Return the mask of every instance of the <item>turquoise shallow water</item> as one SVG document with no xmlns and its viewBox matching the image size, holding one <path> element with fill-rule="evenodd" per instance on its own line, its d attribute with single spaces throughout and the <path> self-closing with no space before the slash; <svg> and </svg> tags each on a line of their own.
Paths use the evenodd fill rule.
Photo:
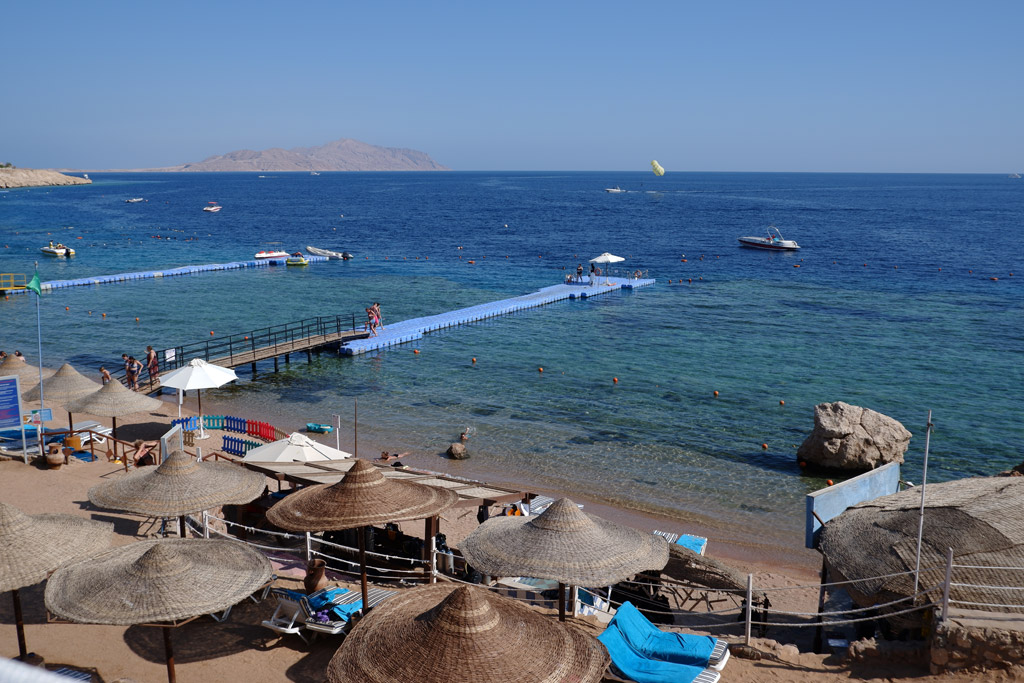
<svg viewBox="0 0 1024 683">
<path fill-rule="evenodd" d="M 42 298 L 45 363 L 54 366 L 68 359 L 87 372 L 151 344 L 160 348 L 320 314 L 351 313 L 380 300 L 387 323 L 525 293 L 561 280 L 566 268 L 606 251 L 629 257 L 624 267 L 648 269 L 659 282 L 652 288 L 557 304 L 426 336 L 415 344 L 363 357 L 298 359 L 275 375 L 267 363 L 257 377 L 209 394 L 211 404 L 231 402 L 287 428 L 350 413 L 358 397 L 360 444 L 438 454 L 465 426 L 472 426 L 471 459 L 457 471 L 560 491 L 579 492 L 642 510 L 723 518 L 779 542 L 799 543 L 804 495 L 823 483 L 799 473 L 793 451 L 811 429 L 815 403 L 842 399 L 895 417 L 913 432 L 906 476 L 918 479 L 927 409 L 935 411 L 929 477 L 939 479 L 1001 471 L 1024 460 L 1019 393 L 1024 336 L 1020 235 L 1024 219 L 1024 184 L 1004 177 L 777 174 L 484 174 L 297 174 L 93 175 L 93 186 L 12 191 L 0 195 L 0 272 L 28 272 L 38 257 L 43 280 L 243 259 L 270 245 L 292 250 L 310 245 L 353 251 L 357 259 L 296 269 L 268 268 L 61 290 Z M 31 295 L 0 301 L 0 347 L 35 357 L 35 311 Z M 804 247 L 797 255 L 739 249 L 735 237 L 758 233 L 771 222 Z M 37 248 L 50 239 L 71 242 L 80 253 L 71 261 L 44 260 Z M 226 207 L 215 215 L 200 211 L 212 199 Z M 614 184 L 630 191 L 618 196 L 601 191 Z"/>
</svg>

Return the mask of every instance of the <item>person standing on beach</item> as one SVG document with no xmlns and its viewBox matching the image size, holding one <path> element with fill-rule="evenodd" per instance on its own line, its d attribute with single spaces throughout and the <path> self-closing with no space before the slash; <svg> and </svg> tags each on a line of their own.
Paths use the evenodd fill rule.
<svg viewBox="0 0 1024 683">
<path fill-rule="evenodd" d="M 147 346 L 146 366 L 148 370 L 150 387 L 152 387 L 159 376 L 159 363 L 157 354 L 152 346 Z"/>
<path fill-rule="evenodd" d="M 106 369 L 106 368 L 101 366 L 100 371 L 102 384 L 105 385 L 109 383 L 112 379 L 110 373 Z"/>
<path fill-rule="evenodd" d="M 134 391 L 138 391 L 138 377 L 143 368 L 142 363 L 137 360 L 132 356 L 129 356 L 126 368 L 126 374 L 130 389 Z"/>
</svg>

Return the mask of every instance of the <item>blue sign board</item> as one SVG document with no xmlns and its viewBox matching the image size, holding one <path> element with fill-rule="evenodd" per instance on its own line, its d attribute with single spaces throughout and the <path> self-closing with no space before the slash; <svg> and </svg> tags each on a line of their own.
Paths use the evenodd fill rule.
<svg viewBox="0 0 1024 683">
<path fill-rule="evenodd" d="M 18 376 L 0 377 L 0 429 L 18 428 L 22 426 L 19 385 Z"/>
</svg>

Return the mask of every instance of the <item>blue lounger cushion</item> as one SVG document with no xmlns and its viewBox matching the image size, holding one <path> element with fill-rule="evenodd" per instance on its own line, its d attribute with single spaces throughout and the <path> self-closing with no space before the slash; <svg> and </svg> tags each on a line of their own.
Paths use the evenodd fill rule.
<svg viewBox="0 0 1024 683">
<path fill-rule="evenodd" d="M 694 683 L 698 681 L 712 683 L 719 678 L 719 674 L 698 666 L 663 661 L 647 658 L 633 649 L 617 628 L 608 627 L 598 638 L 607 649 L 611 658 L 613 671 L 625 678 L 640 683 Z"/>
<path fill-rule="evenodd" d="M 329 587 L 317 591 L 311 594 L 306 598 L 309 606 L 313 612 L 322 610 L 335 604 L 341 600 L 342 596 L 350 592 L 347 588 Z"/>
<path fill-rule="evenodd" d="M 708 666 L 717 641 L 715 637 L 662 631 L 653 624 L 633 605 L 627 601 L 619 607 L 607 628 L 618 630 L 633 649 L 645 657 L 664 661 L 697 666 L 703 668 Z"/>
</svg>

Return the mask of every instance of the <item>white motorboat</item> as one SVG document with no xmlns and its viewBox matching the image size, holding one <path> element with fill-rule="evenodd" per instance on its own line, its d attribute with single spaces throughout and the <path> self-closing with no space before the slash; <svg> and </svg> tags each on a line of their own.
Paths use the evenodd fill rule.
<svg viewBox="0 0 1024 683">
<path fill-rule="evenodd" d="M 266 250 L 257 252 L 253 257 L 258 260 L 270 259 L 289 258 L 289 253 L 281 250 L 269 251 Z"/>
<path fill-rule="evenodd" d="M 208 212 L 218 212 L 223 208 L 216 202 L 208 202 L 209 205 L 203 208 L 203 211 Z"/>
<path fill-rule="evenodd" d="M 311 171 L 310 174 L 312 176 L 319 176 L 320 174 L 320 173 L 315 171 Z"/>
<path fill-rule="evenodd" d="M 617 186 L 616 186 L 612 188 L 605 188 L 605 192 L 610 193 L 622 193 L 626 192 L 626 191 Z"/>
<path fill-rule="evenodd" d="M 48 246 L 42 247 L 41 251 L 45 254 L 52 256 L 63 257 L 67 257 L 74 256 L 76 252 L 73 248 L 64 245 L 60 243 L 54 245 L 52 241 Z"/>
<path fill-rule="evenodd" d="M 307 246 L 307 252 L 314 255 L 326 257 L 332 260 L 348 260 L 354 257 L 350 252 L 338 252 L 330 250 L 318 248 L 311 246 Z"/>
<path fill-rule="evenodd" d="M 125 203 L 139 203 L 145 201 L 144 198 L 130 198 L 125 200 Z"/>
<path fill-rule="evenodd" d="M 767 230 L 767 237 L 758 237 L 750 236 L 737 238 L 742 246 L 771 250 L 790 251 L 801 249 L 796 241 L 784 239 L 776 226 L 770 226 Z"/>
</svg>

